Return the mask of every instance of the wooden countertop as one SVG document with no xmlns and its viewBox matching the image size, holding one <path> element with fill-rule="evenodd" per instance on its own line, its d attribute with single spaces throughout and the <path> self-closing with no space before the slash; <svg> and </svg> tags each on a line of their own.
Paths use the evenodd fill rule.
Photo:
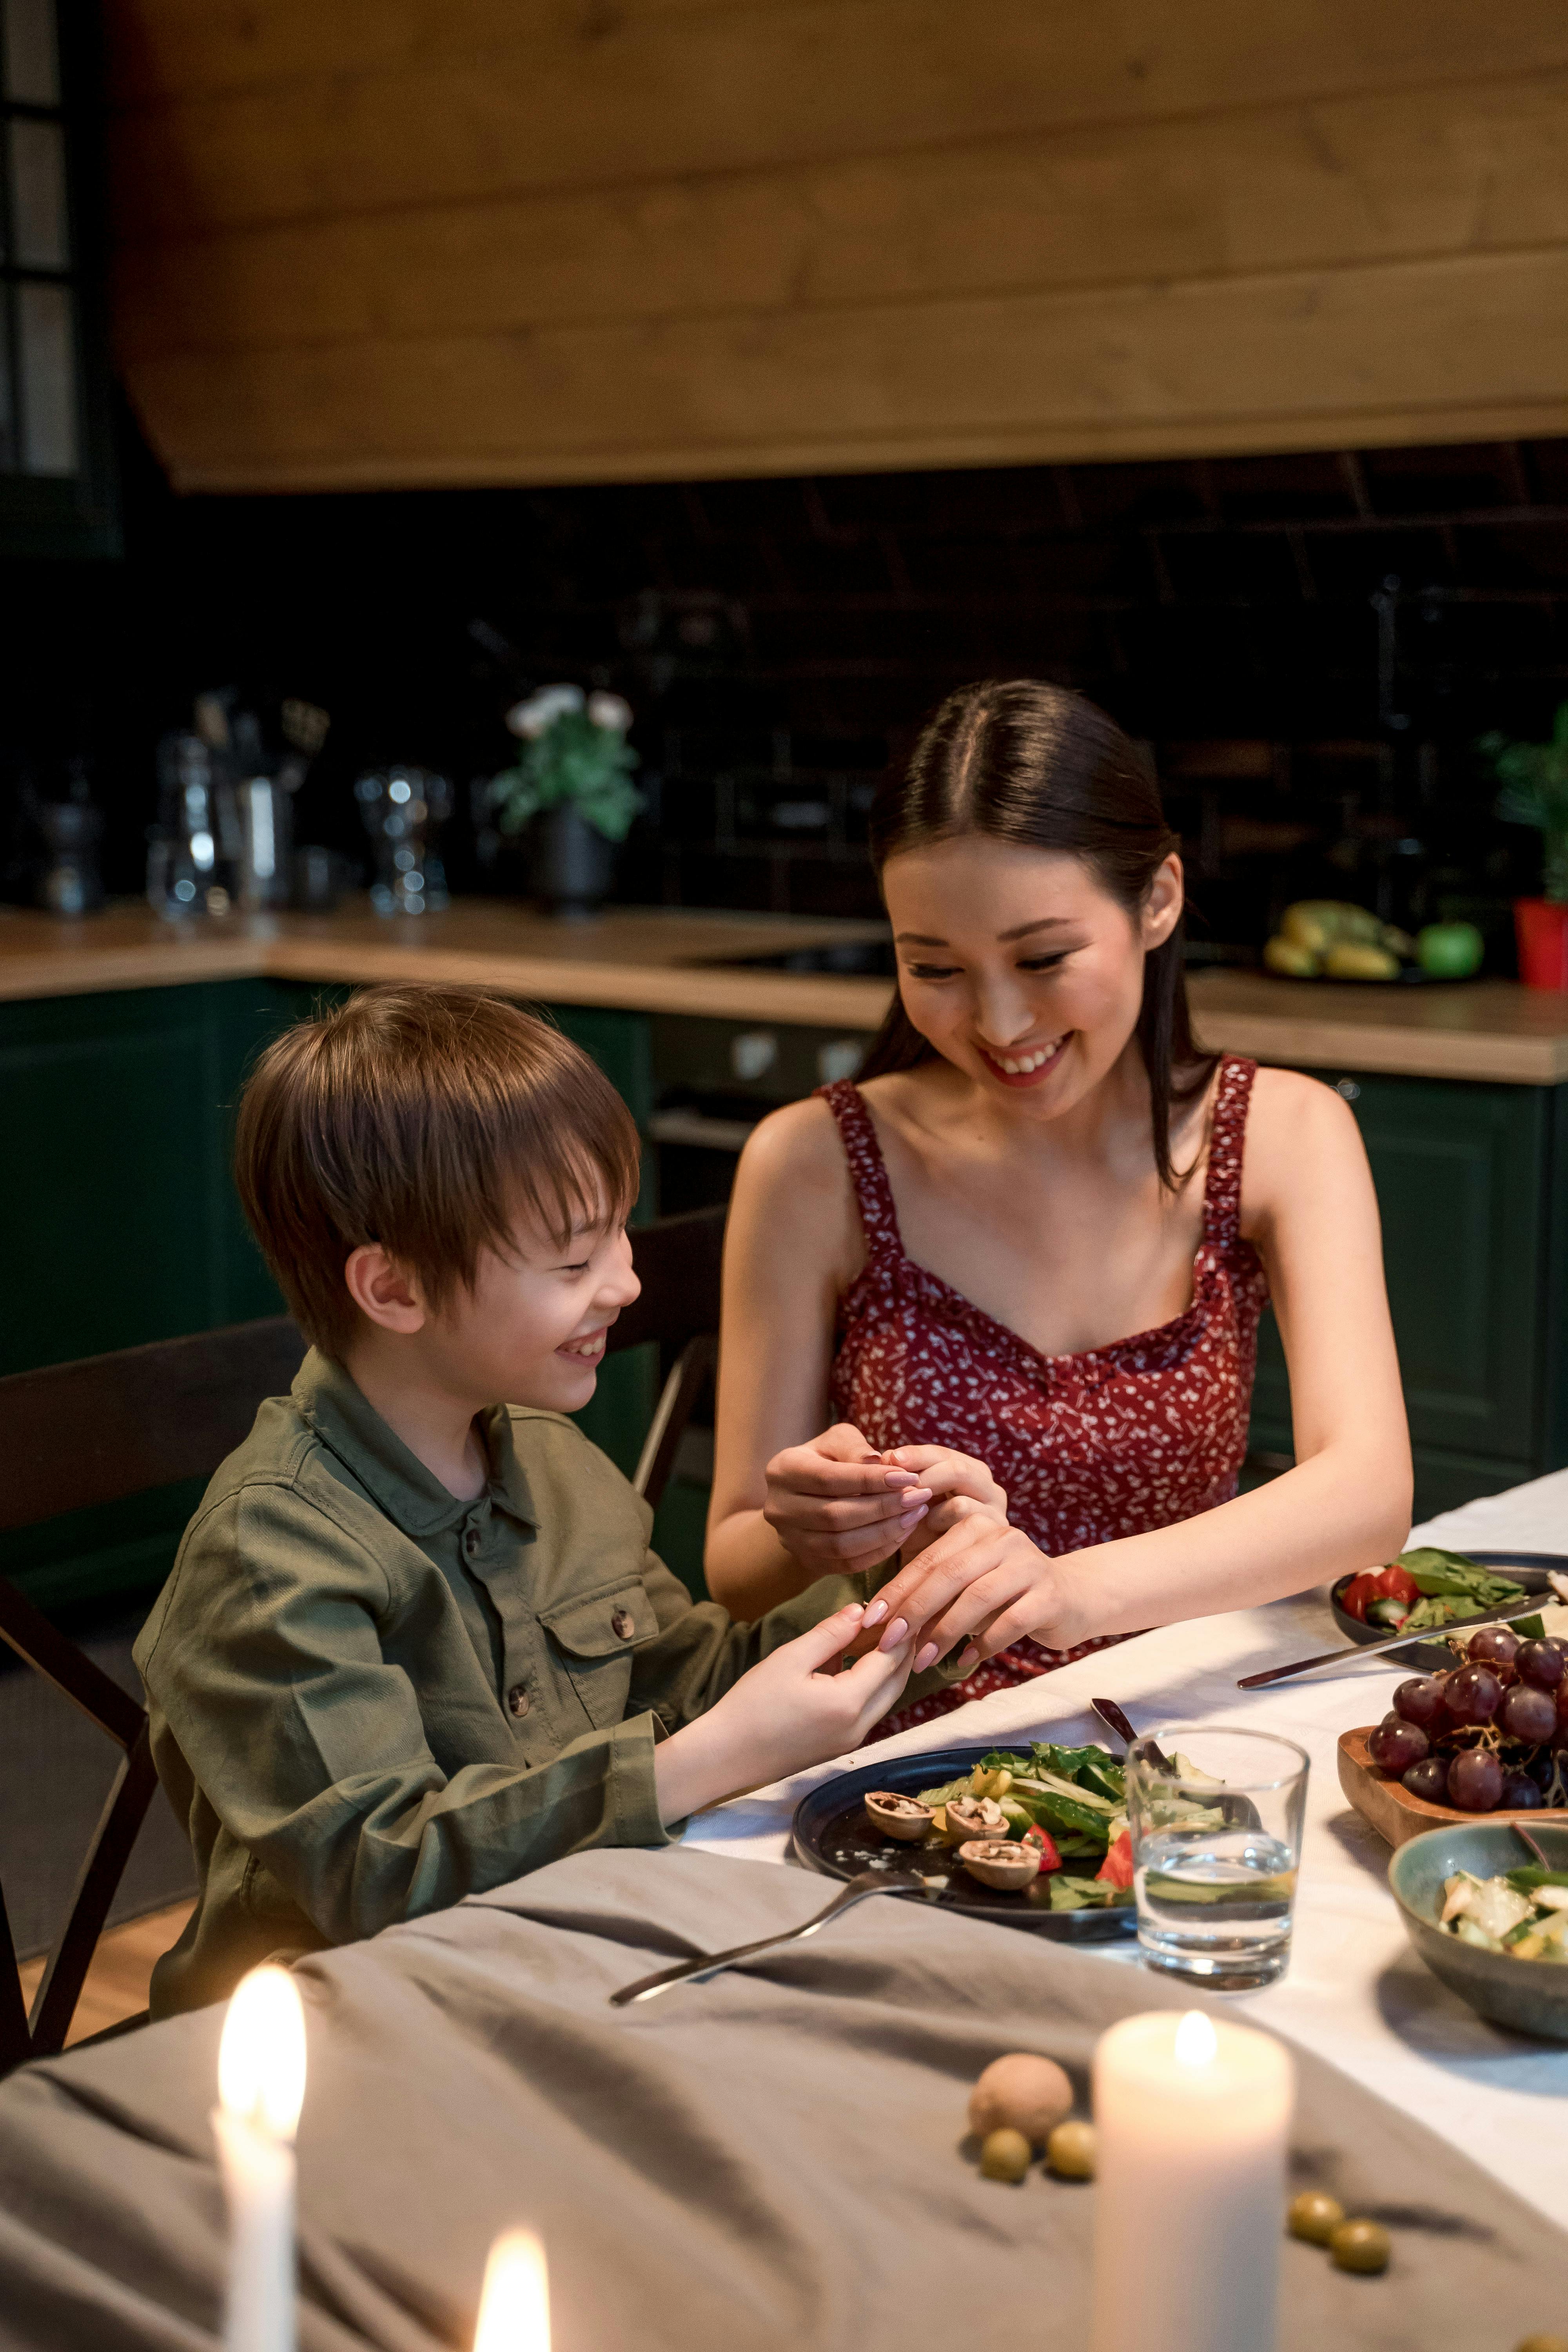
<svg viewBox="0 0 1568 2352">
<path fill-rule="evenodd" d="M 321 982 L 426 981 L 482 984 L 538 1001 L 767 1021 L 867 1032 L 879 1024 L 889 993 L 886 980 L 714 967 L 714 959 L 752 956 L 883 936 L 876 922 L 680 909 L 615 908 L 581 923 L 555 921 L 517 903 L 468 898 L 422 918 L 382 918 L 361 898 L 331 915 L 238 916 L 166 922 L 133 901 L 73 922 L 27 909 L 0 908 L 0 999 L 34 998 L 258 975 Z"/>
<path fill-rule="evenodd" d="M 1331 1071 L 1339 1069 L 1549 1086 L 1568 1080 L 1568 996 L 1527 989 L 1515 981 L 1487 979 L 1431 986 L 1297 982 L 1252 971 L 1213 970 L 1190 975 L 1189 991 L 1195 1028 L 1204 1045 L 1269 1063 Z"/>
<path fill-rule="evenodd" d="M 327 982 L 420 980 L 477 982 L 542 1001 L 870 1032 L 879 1024 L 889 991 L 883 979 L 735 969 L 715 960 L 879 936 L 876 923 L 683 909 L 613 908 L 584 923 L 559 923 L 510 902 L 469 899 L 426 918 L 380 919 L 361 899 L 329 916 L 284 916 L 167 924 L 134 903 L 73 923 L 31 910 L 0 908 L 0 999 L 26 999 L 256 975 Z M 1541 1085 L 1568 1082 L 1568 999 L 1495 979 L 1427 988 L 1296 982 L 1226 969 L 1193 973 L 1190 984 L 1195 1024 L 1205 1045 L 1287 1066 Z"/>
</svg>

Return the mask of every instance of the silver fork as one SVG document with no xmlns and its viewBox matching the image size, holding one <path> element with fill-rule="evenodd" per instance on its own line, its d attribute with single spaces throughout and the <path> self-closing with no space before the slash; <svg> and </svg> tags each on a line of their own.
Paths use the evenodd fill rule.
<svg viewBox="0 0 1568 2352">
<path fill-rule="evenodd" d="M 823 1910 L 800 1925 L 716 1954 L 700 1955 L 626 1985 L 609 1997 L 610 2005 L 620 2007 L 652 1998 L 675 1984 L 711 1974 L 774 1947 L 810 1937 L 834 1917 L 871 1894 L 924 1891 L 924 1881 L 913 1872 L 868 1871 L 850 1879 Z"/>
</svg>

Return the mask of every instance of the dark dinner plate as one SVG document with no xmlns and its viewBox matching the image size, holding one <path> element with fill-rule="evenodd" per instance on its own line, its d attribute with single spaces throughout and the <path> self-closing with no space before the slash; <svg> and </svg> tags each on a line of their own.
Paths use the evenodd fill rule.
<svg viewBox="0 0 1568 2352">
<path fill-rule="evenodd" d="M 1546 1571 L 1568 1572 L 1568 1555 L 1531 1551 L 1478 1549 L 1466 1551 L 1462 1556 L 1518 1581 L 1526 1596 L 1538 1592 L 1552 1600 Z M 1390 1661 L 1432 1672 L 1453 1665 L 1455 1656 L 1441 1635 L 1416 1635 L 1407 1646 L 1386 1654 Z M 1345 1575 L 1331 1587 L 1331 1600 L 1335 1624 L 1347 1639 L 1360 1644 L 1384 1638 L 1384 1629 L 1362 1622 L 1343 1611 L 1339 1599 L 1352 1579 Z M 1459 1620 L 1447 1631 L 1458 1632 L 1467 1621 Z"/>
<path fill-rule="evenodd" d="M 1121 1939 L 1136 1932 L 1135 1908 L 1130 1904 L 1113 1910 L 1049 1911 L 1047 1879 L 1025 1893 L 1010 1894 L 981 1886 L 958 1864 L 952 1850 L 904 1844 L 887 1839 L 872 1826 L 862 1801 L 867 1792 L 882 1790 L 912 1795 L 959 1778 L 1005 1740 L 984 1747 L 952 1748 L 888 1759 L 837 1776 L 807 1794 L 795 1812 L 793 1831 L 795 1853 L 805 1865 L 842 1881 L 868 1869 L 916 1870 L 929 1882 L 928 1894 L 907 1893 L 900 1899 L 927 1903 L 991 1922 L 1026 1928 L 1062 1942 L 1083 1944 Z"/>
</svg>

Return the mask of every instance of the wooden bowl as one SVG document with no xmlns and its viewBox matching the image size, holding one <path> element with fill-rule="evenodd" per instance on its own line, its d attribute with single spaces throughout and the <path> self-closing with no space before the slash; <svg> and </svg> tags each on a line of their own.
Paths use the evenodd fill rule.
<svg viewBox="0 0 1568 2352">
<path fill-rule="evenodd" d="M 1394 1849 L 1427 1831 L 1441 1827 L 1521 1822 L 1528 1825 L 1563 1829 L 1564 1814 L 1558 1809 L 1504 1810 L 1478 1813 L 1431 1802 L 1411 1794 L 1398 1780 L 1387 1778 L 1371 1761 L 1365 1744 L 1375 1726 L 1364 1726 L 1341 1734 L 1338 1744 L 1338 1769 L 1341 1786 L 1348 1801 Z"/>
</svg>

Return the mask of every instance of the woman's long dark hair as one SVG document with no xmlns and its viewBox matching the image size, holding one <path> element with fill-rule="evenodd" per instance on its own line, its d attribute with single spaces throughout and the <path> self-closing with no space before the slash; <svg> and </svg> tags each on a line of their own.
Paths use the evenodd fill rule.
<svg viewBox="0 0 1568 2352">
<path fill-rule="evenodd" d="M 870 854 L 879 879 L 891 856 L 967 835 L 1081 858 L 1109 894 L 1136 916 L 1163 860 L 1180 846 L 1166 821 L 1152 769 L 1113 719 L 1077 692 L 1039 681 L 1025 679 L 969 685 L 950 696 L 925 724 L 904 777 L 889 776 L 878 793 L 869 820 Z M 1170 1150 L 1172 1110 L 1198 1097 L 1219 1059 L 1200 1050 L 1193 1038 L 1184 980 L 1182 921 L 1167 940 L 1147 954 L 1137 1038 L 1150 1085 L 1154 1159 L 1162 1184 L 1178 1189 Z M 863 1065 L 861 1077 L 912 1068 L 934 1055 L 896 997 Z"/>
</svg>

